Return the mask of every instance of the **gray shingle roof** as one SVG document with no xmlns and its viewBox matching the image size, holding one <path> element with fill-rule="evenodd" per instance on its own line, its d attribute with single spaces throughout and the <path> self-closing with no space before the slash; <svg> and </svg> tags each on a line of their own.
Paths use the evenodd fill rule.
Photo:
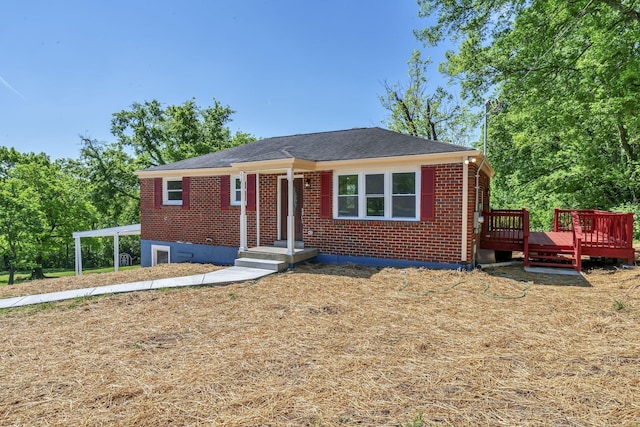
<svg viewBox="0 0 640 427">
<path fill-rule="evenodd" d="M 313 161 L 333 161 L 443 153 L 459 152 L 471 150 L 467 147 L 428 140 L 375 127 L 267 138 L 244 145 L 165 165 L 150 168 L 146 171 L 176 170 L 229 167 L 233 163 L 249 162 L 295 158 Z"/>
</svg>

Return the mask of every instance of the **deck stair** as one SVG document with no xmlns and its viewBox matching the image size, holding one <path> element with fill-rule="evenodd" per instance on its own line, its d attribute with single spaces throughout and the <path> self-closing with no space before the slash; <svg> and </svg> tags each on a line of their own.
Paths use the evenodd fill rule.
<svg viewBox="0 0 640 427">
<path fill-rule="evenodd" d="M 532 266 L 549 267 L 571 268 L 575 268 L 575 257 L 572 250 L 569 251 L 565 250 L 546 250 L 542 252 L 538 252 L 530 250 L 529 255 L 528 264 Z"/>
<path fill-rule="evenodd" d="M 563 232 L 548 232 L 544 233 L 538 232 L 529 233 L 528 246 L 528 258 L 526 261 L 528 265 L 544 267 L 555 267 L 576 268 L 576 252 L 574 246 L 572 234 Z"/>
</svg>

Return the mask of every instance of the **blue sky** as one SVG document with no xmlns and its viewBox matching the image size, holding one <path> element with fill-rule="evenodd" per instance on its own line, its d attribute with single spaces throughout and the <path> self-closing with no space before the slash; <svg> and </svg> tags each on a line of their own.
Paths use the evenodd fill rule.
<svg viewBox="0 0 640 427">
<path fill-rule="evenodd" d="M 210 106 L 214 97 L 235 110 L 230 128 L 263 137 L 381 125 L 386 114 L 377 97 L 383 93 L 382 81 L 407 82 L 407 62 L 413 49 L 422 47 L 411 31 L 426 26 L 428 21 L 419 18 L 416 0 L 335 0 L 313 1 L 276 0 L 88 1 L 48 1 L 10 0 L 3 3 L 0 18 L 0 145 L 12 146 L 21 151 L 44 151 L 54 158 L 79 156 L 79 134 L 106 141 L 114 140 L 109 131 L 111 114 L 127 108 L 133 103 L 156 99 L 165 104 L 178 104 L 195 97 L 200 106 Z M 443 58 L 441 52 L 421 49 L 437 63 Z M 434 83 L 442 84 L 433 65 Z"/>
</svg>

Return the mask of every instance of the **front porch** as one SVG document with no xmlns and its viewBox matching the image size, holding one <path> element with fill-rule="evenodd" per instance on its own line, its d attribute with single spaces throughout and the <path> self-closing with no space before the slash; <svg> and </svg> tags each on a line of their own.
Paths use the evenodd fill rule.
<svg viewBox="0 0 640 427">
<path fill-rule="evenodd" d="M 236 201 L 240 208 L 239 217 L 239 245 L 238 258 L 283 262 L 284 266 L 277 266 L 280 270 L 316 256 L 318 251 L 314 249 L 304 248 L 303 219 L 304 193 L 310 186 L 311 179 L 307 178 L 303 184 L 304 173 L 312 169 L 309 162 L 291 158 L 274 161 L 261 161 L 231 165 L 239 171 L 236 185 L 232 186 L 232 193 L 237 195 Z M 249 205 L 254 214 L 255 226 L 249 227 L 248 220 Z M 248 236 L 255 231 L 255 238 Z"/>
</svg>

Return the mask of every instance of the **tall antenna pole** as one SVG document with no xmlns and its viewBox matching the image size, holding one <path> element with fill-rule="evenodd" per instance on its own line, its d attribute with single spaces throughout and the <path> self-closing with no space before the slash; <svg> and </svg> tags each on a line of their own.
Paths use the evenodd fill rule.
<svg viewBox="0 0 640 427">
<path fill-rule="evenodd" d="M 488 116 L 490 100 L 487 100 L 485 103 L 484 125 L 484 134 L 483 149 L 483 153 L 486 158 L 487 152 L 487 143 L 488 123 Z"/>
</svg>

